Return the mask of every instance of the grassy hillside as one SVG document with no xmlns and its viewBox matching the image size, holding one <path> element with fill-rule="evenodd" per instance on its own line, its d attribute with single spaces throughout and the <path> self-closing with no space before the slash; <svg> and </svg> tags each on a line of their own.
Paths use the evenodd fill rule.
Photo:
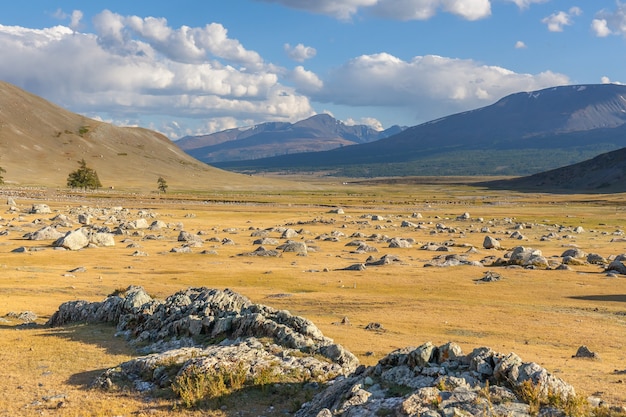
<svg viewBox="0 0 626 417">
<path fill-rule="evenodd" d="M 115 188 L 133 190 L 155 190 L 159 175 L 165 178 L 172 192 L 178 190 L 251 189 L 274 188 L 275 182 L 266 179 L 234 174 L 211 167 L 187 155 L 165 136 L 147 129 L 118 127 L 69 112 L 49 102 L 7 83 L 0 82 L 0 166 L 7 170 L 3 176 L 6 183 L 11 185 L 32 186 L 65 187 L 68 174 L 79 166 L 77 161 L 84 159 L 88 166 L 96 170 L 104 188 Z"/>
</svg>

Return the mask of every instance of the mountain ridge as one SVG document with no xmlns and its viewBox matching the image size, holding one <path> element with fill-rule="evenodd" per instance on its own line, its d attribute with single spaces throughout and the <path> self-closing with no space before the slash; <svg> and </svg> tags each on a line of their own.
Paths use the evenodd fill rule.
<svg viewBox="0 0 626 417">
<path fill-rule="evenodd" d="M 322 152 L 283 156 L 252 161 L 218 162 L 215 166 L 238 171 L 247 170 L 269 170 L 298 168 L 336 170 L 337 175 L 355 176 L 418 175 L 526 175 L 581 161 L 605 152 L 626 146 L 626 86 L 611 84 L 596 84 L 553 87 L 532 92 L 522 92 L 509 95 L 488 106 L 444 117 L 409 128 L 395 135 L 373 142 Z"/>
<path fill-rule="evenodd" d="M 393 126 L 381 132 L 365 125 L 347 125 L 327 114 L 321 113 L 295 123 L 279 122 L 270 122 L 258 124 L 248 128 L 234 128 L 206 135 L 185 137 L 175 142 L 179 147 L 192 156 L 206 163 L 234 160 L 255 159 L 279 155 L 315 151 L 321 151 L 361 143 L 365 143 L 381 139 L 402 131 L 403 127 Z"/>
</svg>

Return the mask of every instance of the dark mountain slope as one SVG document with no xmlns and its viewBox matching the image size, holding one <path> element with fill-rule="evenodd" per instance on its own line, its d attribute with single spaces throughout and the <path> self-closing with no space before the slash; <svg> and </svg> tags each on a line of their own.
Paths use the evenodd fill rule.
<svg viewBox="0 0 626 417">
<path fill-rule="evenodd" d="M 368 126 L 362 125 L 348 126 L 326 114 L 319 114 L 294 124 L 288 123 L 263 123 L 247 129 L 234 129 L 203 136 L 186 137 L 176 142 L 178 146 L 189 154 L 207 163 L 221 161 L 264 158 L 265 157 L 313 151 L 322 151 L 359 143 L 364 143 L 380 139 L 402 131 L 401 127 L 395 126 L 383 132 L 377 131 Z"/>
<path fill-rule="evenodd" d="M 361 174 L 382 175 L 479 175 L 502 174 L 517 175 L 541 171 L 590 158 L 600 153 L 626 146 L 626 86 L 606 84 L 556 87 L 529 93 L 517 93 L 506 97 L 490 106 L 449 116 L 413 127 L 391 137 L 374 142 L 352 146 L 325 152 L 285 156 L 252 162 L 220 163 L 215 165 L 231 169 L 295 169 L 299 167 L 326 169 L 341 168 L 340 173 L 346 175 L 352 169 Z M 392 168 L 395 172 L 383 172 Z"/>
<path fill-rule="evenodd" d="M 494 181 L 475 184 L 489 188 L 528 191 L 534 191 L 568 193 L 611 193 L 626 192 L 626 147 L 618 150 L 602 154 L 590 160 L 529 176 L 507 180 Z"/>
</svg>

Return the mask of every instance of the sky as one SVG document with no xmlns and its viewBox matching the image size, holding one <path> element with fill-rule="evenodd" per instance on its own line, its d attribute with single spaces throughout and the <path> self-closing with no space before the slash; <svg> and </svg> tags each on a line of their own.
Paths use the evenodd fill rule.
<svg viewBox="0 0 626 417">
<path fill-rule="evenodd" d="M 395 125 L 412 126 L 459 112 L 486 106 L 509 94 L 563 85 L 626 82 L 626 3 L 614 0 L 219 0 L 138 1 L 31 0 L 20 2 L 0 1 L 0 78 L 72 111 L 117 125 L 146 127 L 163 133 L 173 139 L 272 121 L 295 122 L 319 113 L 328 113 L 347 124 L 366 124 L 381 130 Z"/>
</svg>

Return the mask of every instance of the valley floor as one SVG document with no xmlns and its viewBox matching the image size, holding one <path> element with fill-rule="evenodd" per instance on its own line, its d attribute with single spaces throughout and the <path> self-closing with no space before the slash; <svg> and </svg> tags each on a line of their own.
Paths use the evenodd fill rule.
<svg viewBox="0 0 626 417">
<path fill-rule="evenodd" d="M 351 351 L 365 364 L 374 364 L 392 350 L 431 341 L 437 345 L 455 341 L 467 352 L 486 345 L 501 353 L 514 352 L 526 361 L 536 362 L 575 387 L 581 395 L 597 397 L 611 404 L 626 406 L 626 274 L 607 275 L 602 264 L 572 261 L 568 270 L 556 270 L 566 250 L 574 248 L 609 259 L 626 252 L 626 200 L 623 195 L 573 195 L 519 194 L 487 190 L 460 184 L 344 184 L 319 181 L 315 189 L 304 192 L 289 190 L 266 193 L 204 193 L 180 195 L 130 194 L 115 192 L 70 195 L 59 191 L 0 188 L 0 334 L 0 416 L 31 415 L 101 416 L 172 415 L 172 398 L 146 398 L 131 391 L 105 393 L 87 388 L 98 374 L 136 355 L 108 326 L 79 325 L 53 329 L 42 326 L 62 302 L 78 299 L 100 301 L 118 289 L 140 284 L 154 297 L 165 297 L 190 286 L 235 290 L 256 302 L 311 319 L 325 334 Z M 167 225 L 159 230 L 136 229 L 115 237 L 115 246 L 62 251 L 53 249 L 51 240 L 29 240 L 23 237 L 67 216 L 67 222 L 57 228 L 63 232 L 80 228 L 78 214 L 91 209 L 91 224 L 116 228 L 118 221 L 160 220 Z M 491 265 L 518 245 L 540 250 L 550 267 L 533 269 Z M 259 230 L 279 243 L 263 245 L 272 250 L 289 239 L 307 243 L 307 254 L 283 252 L 280 257 L 241 256 L 256 250 Z M 178 240 L 181 229 L 201 238 L 202 243 L 187 253 L 174 253 L 185 243 Z M 387 255 L 398 257 L 392 264 L 349 270 L 345 268 Z M 598 354 L 598 360 L 572 358 L 582 344 Z M 457 266 L 440 266 L 450 254 L 468 262 Z M 488 270 L 501 275 L 498 282 L 478 282 Z M 486 235 L 500 241 L 501 249 L 484 249 Z M 25 324 L 17 315 L 29 311 L 36 314 L 35 324 Z M 29 213 L 35 204 L 49 205 L 50 214 Z M 213 415 L 236 415 L 233 405 L 226 404 Z M 353 241 L 363 241 L 373 251 L 359 253 Z M 389 247 L 393 238 L 411 243 L 408 247 Z M 201 415 L 198 411 L 179 409 L 173 415 Z M 272 415 L 271 404 L 264 404 L 265 409 L 248 411 Z M 111 215 L 111 209 L 123 210 L 124 219 Z M 291 228 L 297 233 L 288 239 L 283 232 Z M 379 325 L 378 332 L 366 329 L 373 322 Z"/>
</svg>

